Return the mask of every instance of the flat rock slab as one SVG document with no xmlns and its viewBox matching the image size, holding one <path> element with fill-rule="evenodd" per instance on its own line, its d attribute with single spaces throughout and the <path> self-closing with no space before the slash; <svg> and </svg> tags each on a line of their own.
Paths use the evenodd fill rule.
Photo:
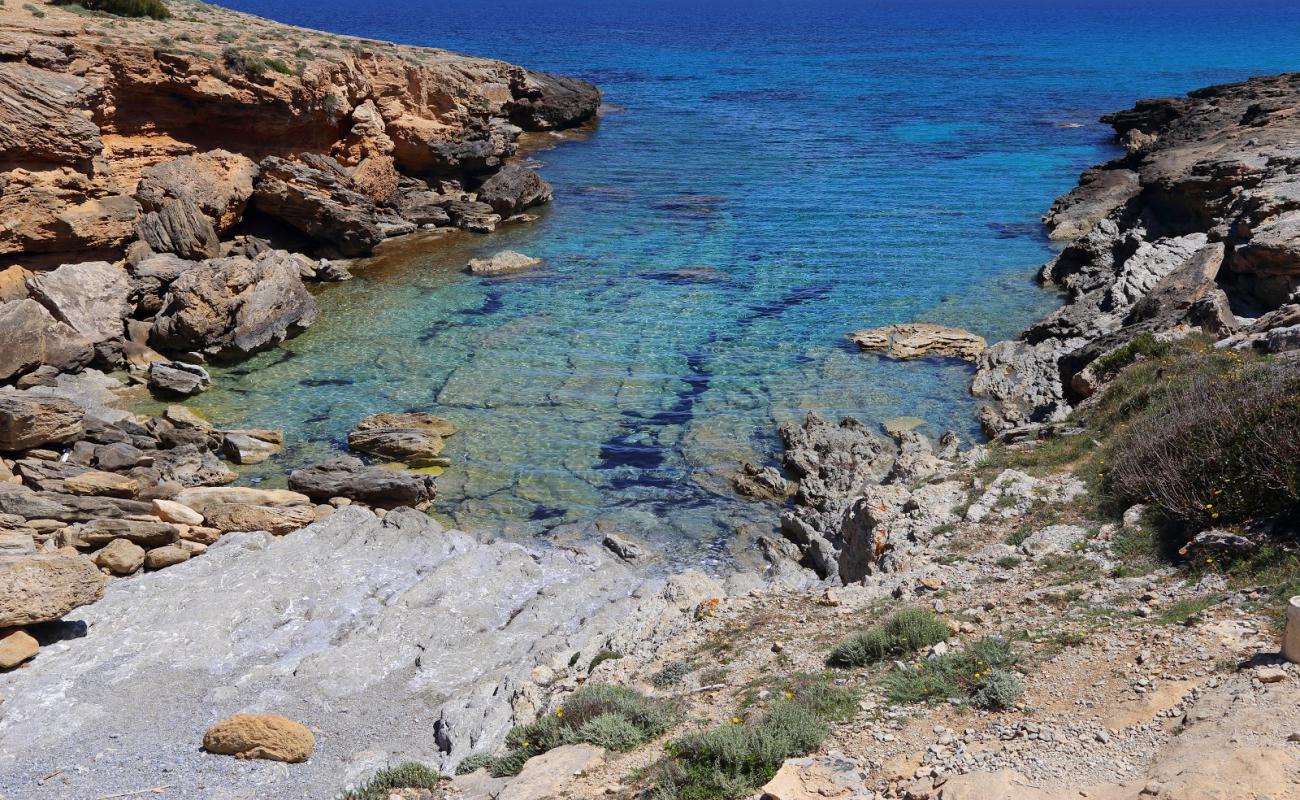
<svg viewBox="0 0 1300 800">
<path fill-rule="evenodd" d="M 973 361 L 988 345 L 983 338 L 962 329 L 925 323 L 909 323 L 859 331 L 849 335 L 850 340 L 857 344 L 864 351 L 877 352 L 895 360 L 907 360 L 929 357 L 950 357 Z"/>
</svg>

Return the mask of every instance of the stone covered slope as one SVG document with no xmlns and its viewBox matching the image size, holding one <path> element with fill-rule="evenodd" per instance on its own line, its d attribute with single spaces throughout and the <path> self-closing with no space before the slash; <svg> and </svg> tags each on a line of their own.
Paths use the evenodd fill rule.
<svg viewBox="0 0 1300 800">
<path fill-rule="evenodd" d="M 1073 405 L 1093 393 L 1100 376 L 1088 367 L 1099 358 L 1144 332 L 1162 334 L 1198 327 L 1228 341 L 1224 345 L 1275 351 L 1292 348 L 1300 341 L 1300 103 L 1300 74 L 1286 74 L 1197 90 L 1184 97 L 1140 101 L 1134 108 L 1105 118 L 1114 127 L 1127 153 L 1082 175 L 1078 188 L 1058 200 L 1045 218 L 1053 237 L 1069 243 L 1041 272 L 1041 280 L 1065 291 L 1066 305 L 1026 331 L 1019 340 L 995 344 L 980 355 L 972 392 L 989 401 L 981 416 L 990 433 L 1061 419 Z"/>
<path fill-rule="evenodd" d="M 513 152 L 519 131 L 567 128 L 594 117 L 599 95 L 590 84 L 529 71 L 498 61 L 332 35 L 290 27 L 196 2 L 177 0 L 169 4 L 174 18 L 162 21 L 76 14 L 61 7 L 12 3 L 0 8 L 0 219 L 0 254 L 15 258 L 40 253 L 120 254 L 158 198 L 136 192 L 147 169 L 182 156 L 220 150 L 257 160 L 306 152 L 336 157 L 349 173 L 358 192 L 379 203 L 391 198 L 403 175 L 454 179 L 485 178 Z M 247 175 L 230 175 L 225 158 L 209 171 L 230 187 L 247 183 Z M 241 210 L 249 195 L 238 191 L 232 210 Z M 224 208 L 217 228 L 232 222 Z M 248 172 L 239 160 L 235 172 Z"/>
<path fill-rule="evenodd" d="M 325 521 L 280 538 L 257 532 L 226 536 L 201 559 L 109 586 L 102 601 L 72 613 L 31 665 L 1 676 L 0 796 L 89 798 L 165 785 L 170 796 L 210 798 L 329 797 L 345 782 L 409 758 L 449 768 L 472 751 L 493 748 L 513 723 L 527 721 L 547 706 L 551 691 L 571 688 L 602 649 L 648 656 L 669 635 L 689 624 L 689 613 L 700 601 L 722 594 L 718 585 L 698 574 L 649 580 L 599 547 L 530 549 L 509 543 L 483 543 L 410 510 L 394 510 L 382 518 L 362 508 L 344 508 Z M 280 713 L 309 726 L 316 732 L 316 751 L 309 762 L 295 767 L 217 757 L 199 752 L 204 730 L 220 718 L 242 711 Z"/>
</svg>

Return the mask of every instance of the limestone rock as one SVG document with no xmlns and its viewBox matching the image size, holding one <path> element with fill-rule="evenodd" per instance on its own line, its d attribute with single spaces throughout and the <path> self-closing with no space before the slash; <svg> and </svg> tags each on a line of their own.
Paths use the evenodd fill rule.
<svg viewBox="0 0 1300 800">
<path fill-rule="evenodd" d="M 471 259 L 468 263 L 468 268 L 471 273 L 479 275 L 493 275 L 524 271 L 531 269 L 541 264 L 542 260 L 514 251 L 507 250 L 495 254 L 488 258 L 479 258 Z"/>
<path fill-rule="evenodd" d="M 170 253 L 185 259 L 198 260 L 217 257 L 220 253 L 220 242 L 212 220 L 206 216 L 193 199 L 169 199 L 163 201 L 157 209 L 145 213 L 137 222 L 137 235 L 154 253 Z"/>
<path fill-rule="evenodd" d="M 306 495 L 295 491 L 277 490 L 265 490 L 246 487 L 196 487 L 183 490 L 174 500 L 200 514 L 206 515 L 212 507 L 225 504 L 244 504 L 277 508 L 310 505 L 311 499 Z"/>
<path fill-rule="evenodd" d="M 234 430 L 224 432 L 222 442 L 222 454 L 236 464 L 254 464 L 264 462 L 280 451 L 282 447 L 283 437 L 278 431 L 255 431 Z"/>
<path fill-rule="evenodd" d="M 601 96 L 600 90 L 586 81 L 534 71 L 526 73 L 521 85 L 515 88 L 515 101 L 511 116 L 512 121 L 529 130 L 542 130 L 566 128 L 581 124 L 595 117 L 599 107 Z"/>
<path fill-rule="evenodd" d="M 443 437 L 451 435 L 457 430 L 456 426 L 448 421 L 434 415 L 420 412 L 405 413 L 383 413 L 364 418 L 348 436 L 349 448 L 403 462 L 415 467 L 442 465 L 446 461 L 440 456 L 444 447 Z"/>
<path fill-rule="evenodd" d="M 27 281 L 31 297 L 46 307 L 55 318 L 65 323 L 93 344 L 122 337 L 124 333 L 123 319 L 130 313 L 129 295 L 130 287 L 125 271 L 105 262 L 88 262 L 77 264 L 66 264 L 51 272 L 38 274 Z"/>
<path fill-rule="evenodd" d="M 153 499 L 151 503 L 155 515 L 165 522 L 181 525 L 192 526 L 201 526 L 204 522 L 203 515 L 183 504 L 172 500 L 160 499 Z"/>
<path fill-rule="evenodd" d="M 848 336 L 864 351 L 878 352 L 897 360 L 907 360 L 926 357 L 955 357 L 972 362 L 988 345 L 983 338 L 962 329 L 925 323 L 909 323 L 859 331 Z"/>
<path fill-rule="evenodd" d="M 0 305 L 0 381 L 23 374 L 43 364 L 63 370 L 74 370 L 88 364 L 95 354 L 90 341 L 68 325 L 55 319 L 40 303 L 27 298 Z"/>
<path fill-rule="evenodd" d="M 203 748 L 211 753 L 231 755 L 244 759 L 253 758 L 295 763 L 306 761 L 314 751 L 314 736 L 305 726 L 279 715 L 263 714 L 237 714 L 213 725 L 204 735 Z"/>
<path fill-rule="evenodd" d="M 115 473 L 92 470 L 68 477 L 63 480 L 64 491 L 72 494 L 96 496 L 106 496 L 128 498 L 135 497 L 141 487 L 139 481 L 128 476 Z"/>
<path fill-rule="evenodd" d="M 39 650 L 39 644 L 36 639 L 23 630 L 12 630 L 8 631 L 0 631 L 0 670 L 6 670 L 11 669 L 36 656 Z"/>
<path fill-rule="evenodd" d="M 72 545 L 79 548 L 95 548 L 106 545 L 116 539 L 122 539 L 145 548 L 158 547 L 173 543 L 179 538 L 179 531 L 175 526 L 168 523 L 129 519 L 96 519 L 67 528 L 62 535 Z"/>
<path fill-rule="evenodd" d="M 148 370 L 148 384 L 151 390 L 167 395 L 191 396 L 206 390 L 211 384 L 211 378 L 207 370 L 199 366 L 180 362 L 167 362 L 157 361 L 150 364 Z"/>
<path fill-rule="evenodd" d="M 497 800 L 544 800 L 557 794 L 563 786 L 572 780 L 573 776 L 594 768 L 604 761 L 605 749 L 589 744 L 563 745 L 528 760 L 519 774 L 506 785 L 497 796 Z"/>
<path fill-rule="evenodd" d="M 276 344 L 313 323 L 319 312 L 318 303 L 303 286 L 296 259 L 281 251 L 271 251 L 251 260 L 240 256 L 204 261 L 204 267 L 184 273 L 172 285 L 152 329 L 151 338 L 159 347 L 180 351 L 199 350 L 218 356 L 246 355 Z"/>
<path fill-rule="evenodd" d="M 343 497 L 381 506 L 413 506 L 432 499 L 435 493 L 435 482 L 432 476 L 365 466 L 358 458 L 342 457 L 294 471 L 289 476 L 289 487 L 321 501 L 336 497 Z"/>
<path fill-rule="evenodd" d="M 344 256 L 367 255 L 385 236 L 377 217 L 378 211 L 373 200 L 357 191 L 343 167 L 329 158 L 315 158 L 308 164 L 271 156 L 260 164 L 261 171 L 252 200 L 258 211 L 286 223 L 315 240 L 328 243 Z"/>
<path fill-rule="evenodd" d="M 552 187 L 533 170 L 518 164 L 507 164 L 481 185 L 478 192 L 478 200 L 491 206 L 494 212 L 505 218 L 533 206 L 550 202 L 552 198 Z"/>
<path fill-rule="evenodd" d="M 0 558 L 0 627 L 15 627 L 57 620 L 75 608 L 97 601 L 102 596 L 105 579 L 91 560 L 83 556 L 60 553 Z"/>
<path fill-rule="evenodd" d="M 472 201 L 455 201 L 447 205 L 447 211 L 452 224 L 460 228 L 474 232 L 487 233 L 494 231 L 501 220 L 500 215 L 496 214 L 489 204 Z"/>
<path fill-rule="evenodd" d="M 1078 186 L 1055 201 L 1043 219 L 1053 239 L 1063 241 L 1076 239 L 1087 234 L 1113 211 L 1136 196 L 1141 189 L 1138 173 L 1128 169 L 1116 169 L 1094 168 L 1081 175 Z"/>
<path fill-rule="evenodd" d="M 17 451 L 70 442 L 81 437 L 85 431 L 83 420 L 85 415 L 80 405 L 70 400 L 53 397 L 32 396 L 24 392 L 0 392 L 0 451 Z"/>
<path fill-rule="evenodd" d="M 168 199 L 192 201 L 212 223 L 217 233 L 227 232 L 241 219 L 252 192 L 258 170 L 252 159 L 221 149 L 179 157 L 150 167 L 143 173 L 135 195 L 147 211 L 158 211 Z"/>
<path fill-rule="evenodd" d="M 207 506 L 204 512 L 205 524 L 224 533 L 236 531 L 265 531 L 279 536 L 299 529 L 315 521 L 312 506 L 271 507 L 237 503 L 226 503 Z"/>
<path fill-rule="evenodd" d="M 188 560 L 192 554 L 191 550 L 179 544 L 175 544 L 151 549 L 145 554 L 144 563 L 145 567 L 150 570 L 158 570 L 181 563 Z"/>
<path fill-rule="evenodd" d="M 98 98 L 94 85 L 84 78 L 71 74 L 40 69 L 21 63 L 0 63 L 0 159 L 8 162 L 41 161 L 57 164 L 81 165 L 99 155 L 103 148 L 98 127 L 83 111 L 92 108 Z"/>
<path fill-rule="evenodd" d="M 114 539 L 91 556 L 94 561 L 99 567 L 106 569 L 115 575 L 129 575 L 138 571 L 145 562 L 146 554 L 145 549 L 126 539 Z"/>
</svg>

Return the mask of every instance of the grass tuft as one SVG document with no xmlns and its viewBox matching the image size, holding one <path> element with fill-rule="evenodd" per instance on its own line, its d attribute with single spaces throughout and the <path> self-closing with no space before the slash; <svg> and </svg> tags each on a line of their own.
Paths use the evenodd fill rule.
<svg viewBox="0 0 1300 800">
<path fill-rule="evenodd" d="M 836 667 L 861 667 L 891 658 L 905 656 L 948 639 L 951 634 L 949 627 L 935 613 L 922 609 L 906 609 L 896 613 L 883 624 L 855 634 L 846 639 L 834 648 L 827 659 L 828 665 Z"/>
</svg>

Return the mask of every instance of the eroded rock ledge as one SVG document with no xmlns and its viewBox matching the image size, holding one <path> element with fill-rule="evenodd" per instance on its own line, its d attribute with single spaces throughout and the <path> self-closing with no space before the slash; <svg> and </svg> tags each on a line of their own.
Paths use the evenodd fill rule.
<svg viewBox="0 0 1300 800">
<path fill-rule="evenodd" d="M 1220 338 L 1220 345 L 1274 351 L 1295 348 L 1300 339 L 1300 79 L 1295 73 L 1200 89 L 1182 97 L 1140 101 L 1134 108 L 1104 118 L 1116 131 L 1126 155 L 1084 173 L 1076 189 L 1058 199 L 1044 219 L 1053 237 L 1069 242 L 1060 254 L 1041 269 L 1040 279 L 1065 291 L 1066 304 L 1014 340 L 996 343 L 979 355 L 972 393 L 987 401 L 980 418 L 991 435 L 1059 420 L 1097 388 L 1088 365 L 1143 333 L 1173 337 L 1198 328 Z"/>
</svg>

